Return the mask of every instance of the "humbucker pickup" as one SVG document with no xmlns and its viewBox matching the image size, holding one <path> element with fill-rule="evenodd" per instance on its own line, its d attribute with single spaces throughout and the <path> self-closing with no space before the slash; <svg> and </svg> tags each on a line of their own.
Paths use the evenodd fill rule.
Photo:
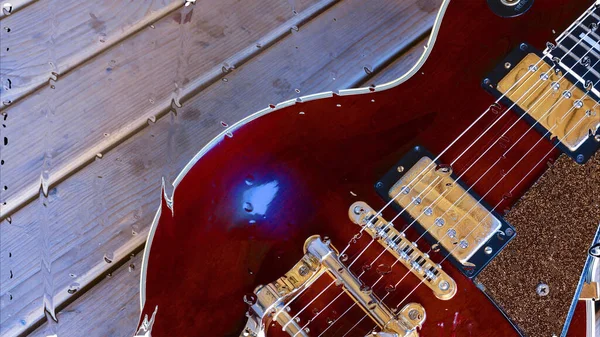
<svg viewBox="0 0 600 337">
<path fill-rule="evenodd" d="M 576 68 L 570 62 L 571 68 L 564 63 L 570 61 L 571 53 L 562 53 L 562 57 L 554 57 L 548 49 L 543 55 L 523 43 L 520 48 L 514 51 L 483 80 L 483 87 L 497 97 L 501 98 L 500 102 L 519 114 L 527 122 L 577 162 L 583 165 L 600 146 L 600 107 L 598 109 L 597 82 L 582 79 L 600 69 L 599 60 L 585 66 L 579 64 Z M 581 77 L 574 72 L 574 68 L 581 72 Z"/>
<path fill-rule="evenodd" d="M 400 212 L 408 227 L 413 227 L 427 239 L 433 247 L 439 248 L 466 276 L 474 277 L 506 244 L 515 234 L 514 228 L 507 223 L 478 196 L 455 176 L 451 169 L 433 161 L 434 156 L 421 147 L 415 147 L 375 185 L 378 194 L 388 201 Z"/>
<path fill-rule="evenodd" d="M 362 226 L 371 237 L 375 239 L 383 246 L 426 285 L 431 289 L 436 297 L 442 300 L 450 300 L 456 293 L 457 289 L 455 281 L 446 273 L 442 270 L 441 266 L 432 261 L 427 253 L 423 253 L 415 244 L 409 241 L 403 233 L 394 228 L 393 224 L 385 220 L 374 210 L 364 202 L 356 202 L 350 207 L 349 214 L 351 220 L 355 223 Z"/>
</svg>

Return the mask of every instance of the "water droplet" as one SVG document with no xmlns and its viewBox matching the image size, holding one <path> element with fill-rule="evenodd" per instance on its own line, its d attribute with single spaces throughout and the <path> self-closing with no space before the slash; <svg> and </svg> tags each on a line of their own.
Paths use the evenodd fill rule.
<svg viewBox="0 0 600 337">
<path fill-rule="evenodd" d="M 386 292 L 390 293 L 395 291 L 396 289 L 397 288 L 393 285 L 387 285 L 385 288 Z"/>
<path fill-rule="evenodd" d="M 155 25 L 151 24 L 149 27 L 152 29 L 155 29 Z"/>
<path fill-rule="evenodd" d="M 299 30 L 298 26 L 295 25 L 291 27 L 291 32 L 294 33 L 299 31 Z"/>
<path fill-rule="evenodd" d="M 437 165 L 435 170 L 438 175 L 444 176 L 448 176 L 452 174 L 452 168 L 450 165 L 444 164 L 439 164 L 441 165 Z"/>
<path fill-rule="evenodd" d="M 372 265 L 368 263 L 366 263 L 362 266 L 362 270 L 365 271 L 367 271 L 371 269 L 372 267 Z"/>
<path fill-rule="evenodd" d="M 411 188 L 407 186 L 403 186 L 402 188 L 401 186 L 401 190 L 402 194 L 406 195 L 410 193 L 411 189 Z"/>
<path fill-rule="evenodd" d="M 245 202 L 243 206 L 244 210 L 247 212 L 252 212 L 254 209 L 252 204 L 248 202 Z"/>
<path fill-rule="evenodd" d="M 567 90 L 565 90 L 562 95 L 564 98 L 568 99 L 572 97 L 572 92 Z"/>
<path fill-rule="evenodd" d="M 71 284 L 70 284 L 67 291 L 69 294 L 73 294 L 77 292 L 80 288 L 80 284 L 78 283 L 73 283 Z"/>
<path fill-rule="evenodd" d="M 540 79 L 543 81 L 545 81 L 549 79 L 549 75 L 548 74 L 544 72 L 544 74 L 543 72 L 540 76 Z"/>
<path fill-rule="evenodd" d="M 413 197 L 413 203 L 416 205 L 420 205 L 422 203 L 422 199 L 419 197 Z"/>
<path fill-rule="evenodd" d="M 3 4 L 3 11 L 5 14 L 6 15 L 10 15 L 12 12 L 13 8 L 12 4 L 7 2 Z"/>
<path fill-rule="evenodd" d="M 254 181 L 254 177 L 252 175 L 248 175 L 245 179 L 245 181 L 246 185 L 250 186 L 253 185 Z"/>
<path fill-rule="evenodd" d="M 385 264 L 380 264 L 377 268 L 376 270 L 378 274 L 383 276 L 384 275 L 391 273 L 392 269 L 393 268 L 389 265 Z"/>
<path fill-rule="evenodd" d="M 368 295 L 372 294 L 372 289 L 367 285 L 363 284 L 362 286 L 361 284 L 360 291 L 363 293 Z"/>
<path fill-rule="evenodd" d="M 224 77 L 225 78 L 222 78 L 223 83 L 224 82 L 228 82 L 228 79 Z"/>
<path fill-rule="evenodd" d="M 468 246 L 468 242 L 464 239 L 462 239 L 459 243 L 460 248 L 462 249 L 466 249 Z"/>
<path fill-rule="evenodd" d="M 372 70 L 368 67 L 366 65 L 363 69 L 366 74 L 368 75 L 372 74 Z"/>
<path fill-rule="evenodd" d="M 249 224 L 254 225 L 252 224 L 256 224 L 256 220 L 249 220 Z"/>
<path fill-rule="evenodd" d="M 577 100 L 573 102 L 573 106 L 578 109 L 583 107 L 583 102 L 581 100 Z"/>
<path fill-rule="evenodd" d="M 128 268 L 129 273 L 130 272 L 133 272 L 135 269 L 135 265 L 132 263 L 131 263 Z"/>
<path fill-rule="evenodd" d="M 112 253 L 106 253 L 104 256 L 104 261 L 109 264 L 113 262 L 114 257 Z"/>
<path fill-rule="evenodd" d="M 439 217 L 435 219 L 434 224 L 439 227 L 443 227 L 445 223 L 445 219 L 444 219 L 440 217 Z"/>
<path fill-rule="evenodd" d="M 432 208 L 428 206 L 428 207 L 425 208 L 423 212 L 425 215 L 430 216 L 434 213 L 433 212 Z"/>
<path fill-rule="evenodd" d="M 71 274 L 70 272 L 69 277 L 74 278 L 78 277 L 77 276 L 76 274 L 72 273 Z"/>
<path fill-rule="evenodd" d="M 250 305 L 254 305 L 256 303 L 257 299 L 256 295 L 253 293 L 249 293 L 245 295 L 244 294 L 243 300 L 246 304 Z"/>
<path fill-rule="evenodd" d="M 557 82 L 553 82 L 551 85 L 551 87 L 554 91 L 558 91 L 560 88 L 560 84 Z"/>
<path fill-rule="evenodd" d="M 313 308 L 312 312 L 315 316 L 319 314 L 319 310 L 317 308 Z"/>
</svg>

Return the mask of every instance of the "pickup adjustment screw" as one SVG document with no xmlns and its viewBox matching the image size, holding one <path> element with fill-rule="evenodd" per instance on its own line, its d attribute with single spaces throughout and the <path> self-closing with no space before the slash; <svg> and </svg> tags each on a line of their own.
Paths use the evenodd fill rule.
<svg viewBox="0 0 600 337">
<path fill-rule="evenodd" d="M 447 291 L 449 288 L 449 283 L 446 281 L 441 281 L 438 286 L 439 286 L 439 289 L 443 291 Z"/>
<path fill-rule="evenodd" d="M 415 309 L 411 309 L 408 314 L 408 315 L 411 320 L 417 320 L 421 318 L 421 316 L 418 310 Z"/>
<path fill-rule="evenodd" d="M 549 287 L 548 285 L 544 283 L 541 283 L 537 285 L 536 290 L 537 294 L 542 297 L 547 296 L 549 293 Z"/>
<path fill-rule="evenodd" d="M 308 273 L 308 269 L 306 265 L 302 265 L 298 270 L 299 275 L 302 276 L 306 276 Z"/>
</svg>

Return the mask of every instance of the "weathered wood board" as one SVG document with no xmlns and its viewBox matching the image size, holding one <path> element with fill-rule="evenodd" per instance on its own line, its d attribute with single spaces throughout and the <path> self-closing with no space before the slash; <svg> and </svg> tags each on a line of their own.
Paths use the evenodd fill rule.
<svg viewBox="0 0 600 337">
<path fill-rule="evenodd" d="M 43 319 L 41 307 L 44 280 L 52 279 L 55 306 L 67 302 L 71 296 L 68 292 L 69 286 L 83 287 L 97 281 L 111 265 L 108 261 L 127 259 L 132 251 L 142 245 L 159 200 L 161 175 L 171 180 L 185 164 L 205 143 L 222 130 L 222 122 L 230 124 L 270 103 L 313 92 L 342 89 L 356 85 L 394 59 L 430 29 L 435 16 L 436 6 L 407 2 L 399 5 L 393 1 L 363 4 L 359 1 L 344 1 L 321 13 L 333 2 L 321 2 L 312 7 L 314 15 L 303 17 L 302 10 L 296 3 L 297 16 L 288 8 L 290 19 L 280 26 L 290 26 L 284 34 L 272 36 L 265 40 L 275 44 L 262 46 L 252 53 L 237 53 L 245 56 L 241 67 L 225 74 L 219 66 L 230 56 L 223 54 L 220 60 L 214 56 L 212 67 L 203 68 L 199 78 L 216 68 L 219 73 L 207 75 L 213 80 L 191 79 L 189 83 L 201 84 L 182 97 L 183 108 L 176 108 L 178 114 L 155 114 L 157 123 L 146 124 L 147 112 L 143 106 L 124 111 L 114 104 L 105 110 L 114 115 L 125 114 L 125 120 L 143 117 L 145 126 L 133 129 L 132 134 L 109 146 L 102 157 L 75 167 L 61 166 L 59 158 L 53 158 L 52 168 L 65 172 L 65 179 L 52 188 L 46 200 L 48 210 L 42 213 L 40 200 L 28 203 L 0 225 L 2 262 L 13 274 L 2 290 L 4 297 L 13 296 L 11 300 L 2 302 L 3 333 L 11 334 L 25 331 Z M 83 85 L 100 81 L 100 87 L 113 90 L 107 81 L 119 68 L 108 73 L 102 68 L 103 76 L 92 81 L 83 75 L 85 68 L 104 56 L 108 60 L 127 51 L 115 46 L 56 81 L 56 89 L 42 88 L 41 92 L 58 92 L 62 80 L 73 78 L 69 92 L 81 90 L 71 98 L 87 99 Z M 49 242 L 52 273 L 44 275 L 40 268 L 40 230 L 50 234 Z M 127 75 L 145 77 L 140 86 L 120 87 L 115 92 L 146 90 L 147 76 L 140 69 L 132 73 L 124 66 Z M 9 107 L 7 112 L 16 111 L 40 94 L 36 93 Z M 104 129 L 91 127 L 84 134 L 95 133 L 102 138 Z M 73 103 L 66 102 L 65 114 L 72 113 L 70 120 L 77 120 L 77 113 L 69 112 Z M 167 86 L 166 101 L 170 102 L 172 87 Z M 158 21 L 154 27 L 139 33 L 160 29 Z M 20 142 L 10 142 L 23 151 Z M 178 83 L 171 77 L 166 83 Z M 86 294 L 77 301 L 88 300 Z M 171 14 L 162 20 L 173 20 Z M 96 92 L 98 87 L 93 86 L 89 90 Z M 38 164 L 37 177 L 42 169 Z M 67 154 L 69 145 L 63 145 Z"/>
</svg>

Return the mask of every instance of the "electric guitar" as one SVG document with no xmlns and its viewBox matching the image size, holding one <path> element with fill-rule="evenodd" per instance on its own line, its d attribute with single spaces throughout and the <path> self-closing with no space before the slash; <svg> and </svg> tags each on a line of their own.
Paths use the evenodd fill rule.
<svg viewBox="0 0 600 337">
<path fill-rule="evenodd" d="M 444 0 L 425 52 L 409 73 L 394 82 L 365 88 L 322 93 L 272 105 L 235 124 L 202 148 L 176 179 L 174 195 L 165 195 L 152 227 L 145 252 L 141 286 L 142 314 L 136 333 L 141 336 L 357 336 L 402 337 L 593 336 L 593 300 L 598 299 L 599 287 L 590 277 L 600 250 L 597 232 L 600 214 L 600 3 L 587 0 Z"/>
</svg>

